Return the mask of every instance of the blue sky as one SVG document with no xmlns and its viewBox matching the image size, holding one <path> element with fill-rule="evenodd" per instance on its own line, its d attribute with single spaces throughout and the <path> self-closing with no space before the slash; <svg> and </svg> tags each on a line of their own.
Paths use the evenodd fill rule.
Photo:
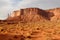
<svg viewBox="0 0 60 40">
<path fill-rule="evenodd" d="M 37 7 L 43 9 L 48 9 L 53 8 L 60 7 L 60 0 L 0 0 L 0 19 L 4 19 L 7 18 L 8 13 L 11 13 L 13 11 L 18 9 L 18 10 L 22 8 L 33 7 Z"/>
</svg>

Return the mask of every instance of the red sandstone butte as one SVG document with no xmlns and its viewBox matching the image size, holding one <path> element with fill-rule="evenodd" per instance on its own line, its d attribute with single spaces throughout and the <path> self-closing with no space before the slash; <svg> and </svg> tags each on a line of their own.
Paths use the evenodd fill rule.
<svg viewBox="0 0 60 40">
<path fill-rule="evenodd" d="M 48 12 L 45 12 L 47 11 L 37 8 L 25 8 L 27 9 L 23 9 L 17 10 L 13 12 L 12 13 L 10 16 L 8 16 L 7 20 L 16 20 L 28 22 L 27 21 L 29 22 L 34 21 L 34 22 L 37 21 L 50 20 L 51 15 L 50 14 L 52 13 Z"/>
</svg>

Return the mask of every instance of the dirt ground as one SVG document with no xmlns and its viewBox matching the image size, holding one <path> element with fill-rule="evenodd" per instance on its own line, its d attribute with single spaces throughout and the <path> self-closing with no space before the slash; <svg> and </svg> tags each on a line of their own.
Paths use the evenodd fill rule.
<svg viewBox="0 0 60 40">
<path fill-rule="evenodd" d="M 37 22 L 33 23 L 35 22 L 31 23 L 25 23 L 11 24 L 0 24 L 0 40 L 60 40 L 60 22 L 50 22 L 46 21 L 48 22 Z"/>
</svg>

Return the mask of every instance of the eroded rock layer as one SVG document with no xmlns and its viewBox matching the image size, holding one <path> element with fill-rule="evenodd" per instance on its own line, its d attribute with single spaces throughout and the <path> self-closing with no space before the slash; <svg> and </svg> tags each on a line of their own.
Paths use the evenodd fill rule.
<svg viewBox="0 0 60 40">
<path fill-rule="evenodd" d="M 23 9 L 12 12 L 11 16 L 8 17 L 7 20 L 16 20 L 28 22 L 27 21 L 29 22 L 33 21 L 33 22 L 37 21 L 46 20 L 50 20 L 50 16 L 51 18 L 50 14 L 52 13 L 50 13 L 38 8 L 25 8 L 27 9 Z"/>
</svg>

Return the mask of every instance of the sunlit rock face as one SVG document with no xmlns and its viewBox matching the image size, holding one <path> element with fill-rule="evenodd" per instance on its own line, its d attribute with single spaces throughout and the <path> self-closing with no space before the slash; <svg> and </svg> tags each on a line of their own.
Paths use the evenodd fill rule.
<svg viewBox="0 0 60 40">
<path fill-rule="evenodd" d="M 15 10 L 17 11 L 13 11 L 11 14 L 11 15 L 8 16 L 7 20 L 15 20 L 19 19 L 20 13 L 21 15 L 21 10 Z"/>
<path fill-rule="evenodd" d="M 47 10 L 55 15 L 51 18 L 51 21 L 56 21 L 60 19 L 60 8 L 56 8 L 52 9 Z"/>
<path fill-rule="evenodd" d="M 16 17 L 20 15 L 20 10 L 19 10 L 12 12 L 13 13 L 9 16 L 12 17 Z"/>
<path fill-rule="evenodd" d="M 9 20 L 16 20 L 28 22 L 32 22 L 33 20 L 33 22 L 40 21 L 50 20 L 50 16 L 52 15 L 49 14 L 52 14 L 44 10 L 37 8 L 24 8 L 26 9 L 22 9 L 12 12 L 12 14 L 6 19 Z"/>
</svg>

